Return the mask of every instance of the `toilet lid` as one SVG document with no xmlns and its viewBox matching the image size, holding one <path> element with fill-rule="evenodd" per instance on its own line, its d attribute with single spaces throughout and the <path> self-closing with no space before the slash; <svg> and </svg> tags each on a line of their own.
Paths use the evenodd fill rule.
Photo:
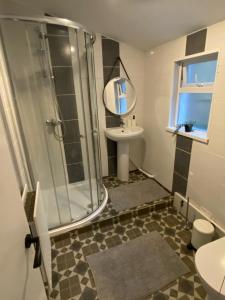
<svg viewBox="0 0 225 300">
<path fill-rule="evenodd" d="M 224 279 L 225 275 L 225 237 L 200 247 L 196 253 L 195 260 L 195 264 L 199 274 L 206 283 L 213 289 L 225 295 L 225 288 L 223 288 Z"/>
</svg>

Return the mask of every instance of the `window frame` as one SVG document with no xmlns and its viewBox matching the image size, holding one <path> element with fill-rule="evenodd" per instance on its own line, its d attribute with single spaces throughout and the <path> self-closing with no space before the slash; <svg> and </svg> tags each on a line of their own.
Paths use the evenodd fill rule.
<svg viewBox="0 0 225 300">
<path fill-rule="evenodd" d="M 180 62 L 183 73 L 182 71 L 181 86 L 182 87 L 195 87 L 200 88 L 202 87 L 213 86 L 215 82 L 215 79 L 213 82 L 195 83 L 187 83 L 186 77 L 187 73 L 186 69 L 188 65 L 196 63 L 206 62 L 208 57 L 208 60 L 217 60 L 217 66 L 218 64 L 218 51 L 216 52 L 209 53 L 205 54 L 199 54 L 196 56 L 192 57 L 188 56 L 188 59 L 184 59 L 178 62 L 179 64 Z M 216 76 L 217 68 L 216 66 L 215 74 L 215 78 L 216 80 Z"/>
<path fill-rule="evenodd" d="M 180 97 L 179 97 L 181 93 L 208 93 L 212 94 L 211 108 L 209 114 L 208 128 L 209 128 L 211 116 L 212 107 L 214 95 L 214 90 L 217 77 L 219 62 L 219 50 L 215 50 L 211 51 L 207 51 L 192 55 L 187 56 L 183 58 L 179 59 L 174 62 L 174 67 L 173 84 L 171 104 L 170 110 L 169 123 L 166 131 L 172 132 L 176 132 L 176 126 L 178 118 Z M 184 72 L 186 74 L 185 68 L 189 63 L 194 62 L 204 61 L 208 58 L 209 59 L 217 59 L 217 64 L 215 74 L 215 78 L 214 82 L 197 83 L 189 84 L 184 83 L 183 76 Z M 208 143 L 209 140 L 207 135 L 208 131 L 193 130 L 193 132 L 187 133 L 182 129 L 178 130 L 178 134 L 184 135 L 203 142 Z"/>
</svg>

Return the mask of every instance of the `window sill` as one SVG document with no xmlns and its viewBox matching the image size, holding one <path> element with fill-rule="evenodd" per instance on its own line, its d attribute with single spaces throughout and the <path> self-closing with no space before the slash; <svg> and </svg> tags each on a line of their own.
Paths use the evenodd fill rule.
<svg viewBox="0 0 225 300">
<path fill-rule="evenodd" d="M 179 135 L 181 135 L 203 143 L 208 144 L 209 140 L 206 132 L 195 130 L 191 132 L 185 132 L 185 130 L 184 129 L 180 129 L 177 133 Z M 176 130 L 176 128 L 174 127 L 167 127 L 166 130 L 171 133 L 174 133 Z"/>
</svg>

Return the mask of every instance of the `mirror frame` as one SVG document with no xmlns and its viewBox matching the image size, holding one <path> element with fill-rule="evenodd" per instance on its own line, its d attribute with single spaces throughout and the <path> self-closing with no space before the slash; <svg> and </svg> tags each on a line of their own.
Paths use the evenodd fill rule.
<svg viewBox="0 0 225 300">
<path fill-rule="evenodd" d="M 105 107 L 108 111 L 114 115 L 119 116 L 125 116 L 129 114 L 133 110 L 136 105 L 137 100 L 136 91 L 133 84 L 130 79 L 123 77 L 118 76 L 116 77 L 115 77 L 109 80 L 105 86 L 103 92 L 103 102 Z M 130 108 L 127 112 L 122 114 L 118 114 L 114 112 L 113 112 L 107 108 L 105 101 L 105 94 L 107 85 L 113 80 L 115 80 L 116 79 L 123 79 L 129 82 L 132 87 L 133 88 L 135 92 L 135 96 L 134 101 Z"/>
</svg>

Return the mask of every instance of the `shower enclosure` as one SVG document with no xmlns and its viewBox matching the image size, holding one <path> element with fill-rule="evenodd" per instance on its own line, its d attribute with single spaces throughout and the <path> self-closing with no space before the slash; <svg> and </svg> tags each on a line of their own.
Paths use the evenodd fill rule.
<svg viewBox="0 0 225 300">
<path fill-rule="evenodd" d="M 48 220 L 49 229 L 53 229 L 68 225 L 78 225 L 96 216 L 106 203 L 107 199 L 107 193 L 102 183 L 100 159 L 98 117 L 93 56 L 93 45 L 95 36 L 87 31 L 81 26 L 67 20 L 48 17 L 39 19 L 16 17 L 4 17 L 0 18 L 1 42 L 13 97 L 12 104 L 16 118 L 16 124 L 19 129 L 19 135 L 22 145 L 22 151 L 25 158 L 24 162 L 24 176 L 19 169 L 20 185 L 29 184 L 31 190 L 35 190 L 36 184 L 39 180 Z M 26 182 L 20 178 L 27 178 Z"/>
</svg>

